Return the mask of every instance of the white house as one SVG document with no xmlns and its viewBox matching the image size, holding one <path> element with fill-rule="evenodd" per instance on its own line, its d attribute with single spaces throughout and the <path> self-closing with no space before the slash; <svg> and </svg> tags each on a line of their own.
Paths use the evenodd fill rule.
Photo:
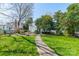
<svg viewBox="0 0 79 59">
<path fill-rule="evenodd" d="M 37 28 L 35 24 L 36 23 L 33 23 L 29 25 L 29 31 L 31 32 L 35 32 L 36 29 L 37 31 Z"/>
</svg>

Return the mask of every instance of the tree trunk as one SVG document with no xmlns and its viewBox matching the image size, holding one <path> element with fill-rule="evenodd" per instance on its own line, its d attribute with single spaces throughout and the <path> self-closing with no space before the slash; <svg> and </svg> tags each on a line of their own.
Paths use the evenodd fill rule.
<svg viewBox="0 0 79 59">
<path fill-rule="evenodd" d="M 17 33 L 20 33 L 20 26 L 21 18 L 20 17 L 22 16 L 19 16 L 19 20 L 17 22 Z"/>
<path fill-rule="evenodd" d="M 70 27 L 66 29 L 65 28 L 64 35 L 67 36 L 74 36 L 75 34 L 75 30 L 72 26 L 72 28 Z"/>
</svg>

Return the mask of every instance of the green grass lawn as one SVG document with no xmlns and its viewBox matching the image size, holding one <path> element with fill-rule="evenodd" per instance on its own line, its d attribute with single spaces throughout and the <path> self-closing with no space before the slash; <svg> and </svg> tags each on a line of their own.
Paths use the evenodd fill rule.
<svg viewBox="0 0 79 59">
<path fill-rule="evenodd" d="M 0 56 L 34 56 L 38 55 L 35 42 L 35 36 L 0 36 Z"/>
<path fill-rule="evenodd" d="M 69 56 L 79 56 L 79 38 L 70 37 L 60 36 L 46 35 L 42 35 L 42 38 L 45 43 L 58 54 L 60 55 Z"/>
</svg>

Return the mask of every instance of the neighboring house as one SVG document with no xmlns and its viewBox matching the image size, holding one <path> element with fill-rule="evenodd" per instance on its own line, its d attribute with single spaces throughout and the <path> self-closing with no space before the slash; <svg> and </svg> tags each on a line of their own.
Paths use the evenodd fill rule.
<svg viewBox="0 0 79 59">
<path fill-rule="evenodd" d="M 14 22 L 10 22 L 6 23 L 5 29 L 6 33 L 14 33 L 15 29 L 15 27 Z"/>
<path fill-rule="evenodd" d="M 0 27 L 0 32 L 2 29 L 3 32 L 10 33 L 14 33 L 16 29 L 17 25 L 17 23 L 15 23 L 15 21 L 11 21 L 13 22 L 7 22 L 6 24 L 2 24 L 1 22 Z M 35 24 L 36 23 L 33 23 L 29 25 L 29 31 L 31 32 L 35 32 L 36 29 L 37 31 L 37 28 Z M 24 23 L 23 20 L 20 24 L 19 28 L 22 30 L 23 28 Z M 17 22 L 18 21 L 16 21 L 16 22 Z"/>
<path fill-rule="evenodd" d="M 14 33 L 15 29 L 15 22 L 11 21 L 13 22 L 8 22 L 4 24 L 0 24 L 0 30 L 1 28 L 3 32 L 8 33 Z"/>
<path fill-rule="evenodd" d="M 14 21 L 6 23 L 6 29 L 7 33 L 10 32 L 10 33 L 14 33 L 18 27 L 17 24 L 18 24 L 17 20 Z M 19 26 L 20 30 L 24 29 L 23 28 L 23 21 L 22 21 Z"/>
<path fill-rule="evenodd" d="M 0 34 L 3 33 L 4 33 L 4 31 L 5 25 L 1 25 L 0 23 Z"/>
<path fill-rule="evenodd" d="M 36 25 L 34 24 L 36 23 L 33 23 L 29 25 L 29 31 L 31 32 L 35 32 L 37 29 Z"/>
</svg>

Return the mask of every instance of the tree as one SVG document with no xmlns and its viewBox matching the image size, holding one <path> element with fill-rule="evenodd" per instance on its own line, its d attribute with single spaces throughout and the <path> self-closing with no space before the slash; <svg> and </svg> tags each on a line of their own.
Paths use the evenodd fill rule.
<svg viewBox="0 0 79 59">
<path fill-rule="evenodd" d="M 53 18 L 49 15 L 43 15 L 43 17 L 42 15 L 40 19 L 39 17 L 36 21 L 37 28 L 40 32 L 42 30 L 44 32 L 51 32 L 49 31 L 53 29 Z"/>
<path fill-rule="evenodd" d="M 42 28 L 41 26 L 42 24 L 42 18 L 37 18 L 35 22 L 35 24 L 37 27 L 37 33 L 41 33 L 40 32 Z"/>
<path fill-rule="evenodd" d="M 42 28 L 44 32 L 52 30 L 53 22 L 53 18 L 49 15 L 46 15 L 42 16 Z"/>
<path fill-rule="evenodd" d="M 9 10 L 10 13 L 7 15 L 6 13 L 0 12 L 0 14 L 4 15 L 9 17 L 9 15 L 11 19 L 12 17 L 15 21 L 16 18 L 17 22 L 16 21 L 17 25 L 16 31 L 19 32 L 20 32 L 20 26 L 22 21 L 26 19 L 27 19 L 32 16 L 32 14 L 33 4 L 29 3 L 12 3 L 8 4 L 8 7 L 12 7 L 10 8 L 5 9 L 5 11 Z M 3 3 L 2 5 L 4 5 Z"/>
<path fill-rule="evenodd" d="M 65 17 L 66 13 L 64 13 L 60 10 L 59 9 L 56 13 L 55 11 L 54 18 L 55 22 L 56 20 L 56 34 L 58 35 L 62 34 L 63 29 L 64 25 Z"/>
<path fill-rule="evenodd" d="M 30 16 L 30 18 L 26 20 L 23 26 L 23 27 L 25 31 L 29 31 L 29 26 L 32 25 L 33 21 L 33 20 Z"/>
<path fill-rule="evenodd" d="M 17 31 L 18 30 L 19 33 L 20 29 L 20 25 L 23 20 L 27 19 L 32 16 L 32 12 L 33 4 L 25 3 L 27 4 L 21 3 L 16 3 L 18 4 L 14 3 L 12 5 L 14 6 L 13 11 L 14 9 L 14 13 L 12 13 L 14 17 L 15 16 L 18 20 L 18 25 L 17 23 L 18 27 Z"/>
<path fill-rule="evenodd" d="M 73 36 L 75 33 L 76 29 L 79 25 L 79 4 L 71 4 L 67 9 L 66 21 L 65 25 L 65 29 L 68 35 Z"/>
</svg>

